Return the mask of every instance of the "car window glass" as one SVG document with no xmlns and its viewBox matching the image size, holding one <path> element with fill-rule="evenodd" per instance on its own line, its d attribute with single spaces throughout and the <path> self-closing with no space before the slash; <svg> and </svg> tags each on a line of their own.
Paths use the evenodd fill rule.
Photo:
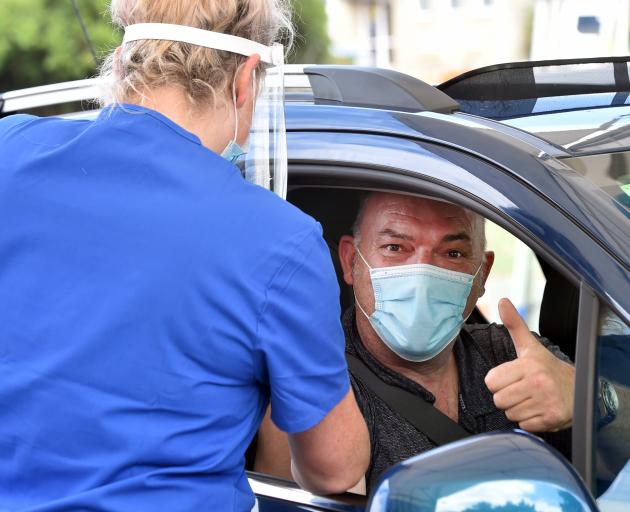
<svg viewBox="0 0 630 512">
<path fill-rule="evenodd" d="M 545 285 L 545 278 L 535 254 L 530 248 L 507 231 L 496 224 L 486 220 L 486 249 L 495 252 L 495 260 L 485 287 L 486 291 L 477 304 L 480 310 L 490 322 L 502 323 L 498 315 L 497 304 L 500 298 L 507 296 L 513 303 L 532 331 L 539 332 L 539 327 L 538 323 L 542 297 Z"/>
<path fill-rule="evenodd" d="M 599 326 L 597 342 L 598 376 L 594 407 L 595 415 L 594 437 L 596 445 L 596 466 L 595 470 L 598 496 L 605 491 L 630 459 L 630 374 L 628 370 L 630 363 L 630 327 L 606 306 L 602 305 L 600 309 Z"/>
<path fill-rule="evenodd" d="M 618 152 L 610 154 L 589 155 L 567 159 L 567 163 L 573 167 L 583 176 L 612 198 L 613 198 L 618 209 L 628 217 L 630 217 L 630 152 Z"/>
</svg>

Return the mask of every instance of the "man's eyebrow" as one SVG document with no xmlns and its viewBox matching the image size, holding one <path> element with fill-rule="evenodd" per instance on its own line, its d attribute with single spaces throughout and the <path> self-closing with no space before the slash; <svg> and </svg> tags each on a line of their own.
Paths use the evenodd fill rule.
<svg viewBox="0 0 630 512">
<path fill-rule="evenodd" d="M 413 236 L 395 231 L 393 229 L 387 228 L 382 230 L 377 234 L 380 236 L 387 236 L 404 240 L 413 241 L 415 240 Z"/>
<path fill-rule="evenodd" d="M 456 241 L 463 241 L 472 242 L 471 236 L 467 233 L 462 231 L 462 232 L 451 234 L 445 235 L 442 239 L 442 243 L 446 243 Z"/>
</svg>

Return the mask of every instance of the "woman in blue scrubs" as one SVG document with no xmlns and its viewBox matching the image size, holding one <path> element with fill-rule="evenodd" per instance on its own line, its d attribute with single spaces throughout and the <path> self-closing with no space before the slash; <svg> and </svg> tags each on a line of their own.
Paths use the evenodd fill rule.
<svg viewBox="0 0 630 512">
<path fill-rule="evenodd" d="M 248 138 L 254 104 L 255 70 L 262 72 L 259 48 L 269 46 L 287 18 L 284 7 L 271 0 L 113 0 L 112 19 L 127 31 L 125 42 L 107 60 L 108 104 L 94 121 L 17 115 L 0 120 L 0 361 L 0 509 L 13 511 L 102 510 L 250 510 L 255 502 L 243 469 L 244 454 L 270 401 L 276 425 L 291 435 L 295 476 L 304 486 L 320 492 L 338 492 L 352 486 L 366 470 L 369 450 L 368 435 L 348 384 L 336 280 L 319 224 L 270 192 L 245 181 L 231 161 Z"/>
</svg>

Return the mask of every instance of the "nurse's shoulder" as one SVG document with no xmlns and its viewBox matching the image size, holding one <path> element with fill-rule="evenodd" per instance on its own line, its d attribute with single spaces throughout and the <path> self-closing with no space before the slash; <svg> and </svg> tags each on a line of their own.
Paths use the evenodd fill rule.
<svg viewBox="0 0 630 512">
<path fill-rule="evenodd" d="M 92 121 L 85 120 L 74 120 L 53 116 L 47 117 L 43 117 L 27 114 L 16 114 L 0 119 L 0 143 L 6 144 L 13 143 L 60 144 L 68 137 L 68 131 L 75 132 L 82 129 Z"/>
<path fill-rule="evenodd" d="M 39 118 L 36 116 L 24 114 L 17 114 L 15 115 L 8 116 L 0 119 L 0 139 L 2 139 L 9 135 L 16 127 L 24 126 L 31 121 Z"/>
<path fill-rule="evenodd" d="M 235 200 L 248 219 L 247 223 L 263 237 L 268 237 L 281 243 L 285 241 L 290 243 L 291 239 L 300 239 L 304 237 L 321 237 L 322 229 L 317 221 L 286 200 L 282 199 L 274 193 L 261 187 L 247 182 L 241 179 L 239 185 L 240 193 L 235 194 Z"/>
</svg>

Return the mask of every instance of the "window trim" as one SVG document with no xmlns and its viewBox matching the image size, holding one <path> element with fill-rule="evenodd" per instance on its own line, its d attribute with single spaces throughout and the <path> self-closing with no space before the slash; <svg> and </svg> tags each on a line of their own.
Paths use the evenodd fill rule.
<svg viewBox="0 0 630 512">
<path fill-rule="evenodd" d="M 597 391 L 597 345 L 596 341 L 598 328 L 599 300 L 591 288 L 585 283 L 581 281 L 579 298 L 575 366 L 574 411 L 574 417 L 583 419 L 574 423 L 572 433 L 572 464 L 581 476 L 590 492 L 594 492 L 595 486 L 595 438 L 596 434 L 595 423 L 595 399 Z"/>
</svg>

